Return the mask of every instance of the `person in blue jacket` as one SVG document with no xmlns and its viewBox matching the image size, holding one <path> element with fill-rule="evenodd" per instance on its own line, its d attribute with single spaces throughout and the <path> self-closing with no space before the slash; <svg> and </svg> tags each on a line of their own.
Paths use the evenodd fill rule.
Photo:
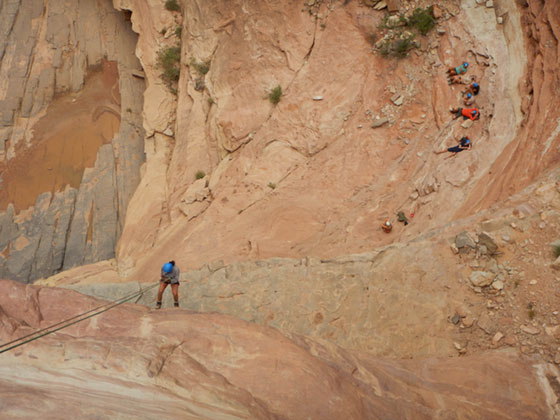
<svg viewBox="0 0 560 420">
<path fill-rule="evenodd" d="M 465 150 L 470 150 L 472 147 L 472 143 L 468 136 L 464 136 L 457 142 L 460 143 L 456 146 L 448 148 L 447 149 L 436 152 L 436 154 L 442 154 L 440 153 L 450 152 L 453 154 L 448 157 L 452 157 L 456 155 L 456 154 Z"/>
<path fill-rule="evenodd" d="M 170 283 L 174 301 L 174 306 L 179 307 L 178 294 L 180 271 L 173 260 L 163 264 L 161 271 L 160 285 L 157 298 L 156 309 L 161 309 L 162 300 L 163 292 Z"/>
</svg>

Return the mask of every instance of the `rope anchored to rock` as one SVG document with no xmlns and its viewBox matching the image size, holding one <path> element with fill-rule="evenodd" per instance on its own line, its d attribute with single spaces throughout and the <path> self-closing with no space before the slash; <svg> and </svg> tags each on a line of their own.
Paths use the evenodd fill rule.
<svg viewBox="0 0 560 420">
<path fill-rule="evenodd" d="M 8 351 L 40 338 L 58 331 L 80 322 L 98 315 L 142 295 L 147 291 L 156 287 L 159 284 L 156 284 L 129 295 L 105 304 L 70 318 L 23 336 L 9 342 L 0 345 L 0 354 Z"/>
</svg>

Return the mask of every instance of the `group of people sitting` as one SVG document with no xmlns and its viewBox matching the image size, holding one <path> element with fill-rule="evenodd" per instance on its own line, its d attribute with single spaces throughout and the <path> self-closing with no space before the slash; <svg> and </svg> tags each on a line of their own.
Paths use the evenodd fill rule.
<svg viewBox="0 0 560 420">
<path fill-rule="evenodd" d="M 461 117 L 465 120 L 469 119 L 473 121 L 480 119 L 480 112 L 478 108 L 474 107 L 470 108 L 456 107 L 455 108 L 451 107 L 449 111 L 453 114 L 454 120 Z M 472 106 L 475 101 L 475 97 L 480 91 L 480 85 L 475 81 L 477 77 L 473 76 L 472 81 L 462 93 L 464 97 L 463 100 L 463 104 L 468 107 Z M 461 75 L 466 73 L 469 66 L 469 62 L 465 62 L 457 67 L 452 67 L 447 69 L 448 80 L 449 84 L 463 83 Z M 472 147 L 472 143 L 468 136 L 464 136 L 457 141 L 458 145 L 436 152 L 438 154 L 448 152 L 453 153 L 448 157 L 452 157 L 464 150 L 470 150 Z"/>
<path fill-rule="evenodd" d="M 447 69 L 448 81 L 449 85 L 456 84 L 463 84 L 462 76 L 467 72 L 469 65 L 468 61 L 457 67 L 452 67 Z M 474 105 L 475 97 L 480 93 L 480 85 L 475 81 L 477 77 L 473 76 L 469 85 L 462 93 L 464 97 L 463 104 L 467 107 Z M 469 119 L 473 121 L 480 119 L 480 112 L 478 108 L 474 107 L 470 108 L 457 107 L 455 108 L 449 108 L 455 119 L 462 117 L 465 120 Z M 434 153 L 439 154 L 449 152 L 452 154 L 448 157 L 453 157 L 458 153 L 472 148 L 472 142 L 468 136 L 464 136 L 457 141 L 457 145 Z M 382 230 L 386 233 L 390 233 L 393 227 L 390 220 L 386 219 L 381 226 Z M 398 219 L 407 225 L 408 221 L 402 212 L 398 212 Z"/>
</svg>

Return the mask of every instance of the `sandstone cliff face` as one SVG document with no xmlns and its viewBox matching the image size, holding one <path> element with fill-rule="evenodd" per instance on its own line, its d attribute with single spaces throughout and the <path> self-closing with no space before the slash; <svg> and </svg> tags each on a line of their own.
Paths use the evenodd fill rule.
<svg viewBox="0 0 560 420">
<path fill-rule="evenodd" d="M 44 283 L 68 286 L 109 300 L 140 288 L 141 282 L 157 280 L 161 262 L 174 258 L 182 269 L 181 306 L 200 315 L 130 305 L 9 354 L 0 365 L 4 387 L 21 396 L 4 407 L 10 415 L 58 417 L 60 407 L 29 395 L 46 395 L 83 417 L 110 416 L 187 418 L 506 418 L 558 418 L 558 333 L 557 281 L 547 244 L 558 238 L 558 114 L 549 97 L 558 88 L 558 3 L 499 1 L 492 8 L 474 1 L 444 3 L 437 28 L 401 62 L 372 53 L 371 37 L 384 16 L 361 2 L 181 1 L 181 12 L 169 12 L 161 0 L 113 0 L 114 9 L 101 0 L 76 4 L 0 3 L 1 73 L 2 112 L 5 166 L 2 201 L 14 203 L 0 217 L 0 248 L 4 264 L 2 275 L 27 280 L 69 268 Z M 77 121 L 95 130 L 93 153 L 68 170 L 69 183 L 45 176 L 49 191 L 25 191 L 32 202 L 20 199 L 6 179 L 27 163 L 24 146 L 31 150 L 68 129 L 54 117 L 75 108 Z M 6 341 L 99 304 L 76 293 L 1 282 L 0 339 Z M 449 119 L 448 106 L 460 104 L 460 87 L 447 85 L 443 69 L 467 58 L 483 89 L 476 102 L 484 117 L 470 127 Z M 181 71 L 176 95 L 161 81 L 157 52 L 181 42 Z M 447 161 L 431 152 L 448 146 L 465 133 L 476 143 L 474 149 Z M 412 217 L 408 227 L 396 223 L 391 236 L 380 232 L 379 222 L 401 210 Z M 285 92 L 276 107 L 266 97 L 278 84 Z M 14 35 L 24 25 L 35 31 L 26 41 Z M 87 109 L 88 89 L 105 92 Z M 418 3 L 402 1 L 401 9 L 410 12 Z M 154 293 L 145 295 L 139 303 L 154 304 Z M 221 312 L 251 323 L 203 312 Z M 146 158 L 140 179 L 142 140 Z M 201 71 L 195 63 L 208 63 L 209 72 Z M 69 269 L 104 258 L 104 262 Z M 135 402 L 124 408 L 119 398 Z"/>
<path fill-rule="evenodd" d="M 117 240 L 122 230 L 129 201 L 140 179 L 140 166 L 144 159 L 142 118 L 144 81 L 132 74 L 141 75 L 139 62 L 133 53 L 137 39 L 124 14 L 114 10 L 109 1 L 63 2 L 34 1 L 4 1 L 0 6 L 0 169 L 1 173 L 0 208 L 0 276 L 25 281 L 47 276 L 64 269 L 113 257 Z"/>
<path fill-rule="evenodd" d="M 357 2 L 317 2 L 311 7 L 292 2 L 287 6 L 274 2 L 211 4 L 191 1 L 182 3 L 182 67 L 174 126 L 164 126 L 156 116 L 146 123 L 148 133 L 156 133 L 147 143 L 150 150 L 146 175 L 137 192 L 117 251 L 120 273 L 138 280 L 162 260 L 174 258 L 184 267 L 195 268 L 204 263 L 221 260 L 228 262 L 274 257 L 328 257 L 364 251 L 395 241 L 406 241 L 430 229 L 472 214 L 504 198 L 499 190 L 517 179 L 508 194 L 518 191 L 554 165 L 557 150 L 554 124 L 545 124 L 542 138 L 550 139 L 547 160 L 530 171 L 512 174 L 494 169 L 518 142 L 533 144 L 526 135 L 529 121 L 550 120 L 537 110 L 527 109 L 519 82 L 525 72 L 527 35 L 520 30 L 522 20 L 534 19 L 513 1 L 501 2 L 495 9 L 469 2 L 446 4 L 438 26 L 445 34 L 432 33 L 421 41 L 421 49 L 400 62 L 373 54 L 368 38 L 384 15 Z M 472 64 L 468 74 L 476 75 L 484 90 L 476 101 L 484 116 L 467 129 L 451 119 L 447 108 L 461 103 L 460 87 L 446 85 L 444 68 L 467 58 Z M 447 161 L 431 152 L 454 144 L 454 139 L 468 133 L 476 144 L 474 150 Z M 379 222 L 401 210 L 415 217 L 407 229 L 396 228 L 391 236 L 381 235 Z M 276 107 L 265 98 L 268 91 L 279 84 L 285 93 Z M 144 43 L 141 36 L 139 46 L 144 58 L 155 55 L 152 41 Z M 554 91 L 556 78 L 549 76 L 541 87 L 543 91 Z M 209 62 L 209 72 L 203 75 L 191 63 Z M 141 2 L 127 2 L 134 15 L 144 9 Z M 387 117 L 388 124 L 372 130 L 372 114 L 375 121 Z M 148 28 L 149 39 L 157 38 L 159 26 Z M 403 96 L 403 105 L 395 105 L 390 99 L 396 94 Z M 174 135 L 172 141 L 157 132 L 168 128 Z M 207 174 L 205 180 L 194 182 L 198 170 Z M 518 150 L 517 157 L 542 152 Z M 158 116 L 169 116 L 167 105 Z M 159 105 L 161 92 L 153 95 Z"/>
<path fill-rule="evenodd" d="M 410 242 L 392 244 L 369 252 L 326 259 L 310 258 L 275 258 L 226 264 L 221 261 L 203 265 L 199 270 L 182 270 L 179 292 L 181 308 L 200 313 L 222 313 L 254 323 L 276 328 L 284 334 L 297 334 L 337 345 L 345 349 L 396 360 L 423 357 L 443 358 L 478 354 L 499 349 L 515 350 L 520 356 L 550 363 L 560 363 L 558 340 L 560 333 L 558 298 L 560 291 L 557 271 L 560 261 L 555 261 L 549 244 L 557 242 L 560 223 L 560 189 L 557 170 L 544 179 L 504 202 L 501 209 L 488 209 L 473 216 L 430 231 Z M 158 280 L 157 273 L 146 273 L 142 283 L 121 281 L 116 262 L 105 262 L 65 271 L 41 283 L 70 288 L 101 299 L 114 300 L 132 294 Z M 153 307 L 156 300 L 155 289 L 144 293 L 136 302 Z M 164 295 L 163 307 L 173 307 L 170 291 Z"/>
<path fill-rule="evenodd" d="M 560 76 L 557 70 L 560 59 L 559 47 L 560 21 L 560 3 L 554 2 L 536 1 L 517 1 L 520 17 L 520 25 L 505 32 L 506 38 L 510 40 L 523 36 L 524 46 L 523 52 L 526 56 L 526 65 L 522 75 L 515 81 L 521 103 L 522 120 L 517 134 L 501 153 L 487 173 L 469 196 L 460 212 L 472 212 L 501 200 L 531 183 L 541 174 L 558 166 L 559 158 L 560 110 L 553 105 L 556 101 L 556 93 L 560 87 Z M 514 55 L 519 55 L 519 45 Z"/>
<path fill-rule="evenodd" d="M 107 418 L 234 419 L 453 419 L 466 418 L 489 419 L 544 419 L 551 415 L 551 401 L 556 398 L 557 370 L 552 366 L 520 360 L 508 352 L 461 359 L 392 362 L 376 360 L 365 354 L 344 350 L 326 342 L 319 342 L 295 335 L 288 339 L 277 331 L 216 314 L 190 314 L 183 311 L 152 312 L 143 306 L 125 305 L 64 330 L 64 334 L 51 335 L 2 355 L 0 389 L 4 393 L 9 391 L 11 398 L 2 400 L 2 414 L 14 419 L 39 415 L 43 418 L 61 418 L 61 408 L 75 418 L 96 418 L 101 414 Z M 6 341 L 36 328 L 60 321 L 73 313 L 98 306 L 100 302 L 73 292 L 50 288 L 41 288 L 0 280 L 0 340 Z"/>
</svg>

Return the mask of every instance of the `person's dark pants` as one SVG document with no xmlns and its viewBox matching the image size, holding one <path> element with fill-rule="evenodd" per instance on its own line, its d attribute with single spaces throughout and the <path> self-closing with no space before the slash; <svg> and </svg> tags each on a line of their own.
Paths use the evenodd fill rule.
<svg viewBox="0 0 560 420">
<path fill-rule="evenodd" d="M 160 281 L 160 285 L 158 293 L 157 302 L 162 302 L 162 299 L 163 293 L 166 288 L 170 283 L 173 296 L 175 303 L 178 303 L 178 291 L 179 283 L 173 283 L 162 281 Z"/>
<path fill-rule="evenodd" d="M 451 147 L 447 149 L 450 152 L 458 153 L 464 150 L 465 149 L 463 149 L 459 146 L 453 146 L 455 147 Z"/>
</svg>

